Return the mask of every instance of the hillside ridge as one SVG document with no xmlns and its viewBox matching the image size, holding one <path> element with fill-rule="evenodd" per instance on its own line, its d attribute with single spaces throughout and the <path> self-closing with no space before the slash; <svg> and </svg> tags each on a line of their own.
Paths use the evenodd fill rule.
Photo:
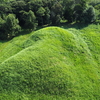
<svg viewBox="0 0 100 100">
<path fill-rule="evenodd" d="M 75 37 L 78 36 L 77 39 L 79 41 L 80 40 L 84 42 L 84 44 L 86 44 L 87 45 L 86 42 L 84 40 L 81 36 L 80 34 L 78 34 L 77 33 L 75 34 L 75 33 L 73 33 L 73 31 L 79 32 L 74 29 L 66 30 L 62 28 L 59 28 L 59 27 L 53 27 L 53 26 L 52 27 L 48 27 L 38 30 L 36 32 L 33 32 L 33 34 L 28 39 L 25 40 L 24 43 L 21 46 L 20 45 L 16 45 L 16 44 L 12 43 L 13 44 L 16 45 L 19 48 L 19 47 L 22 48 L 22 50 L 18 52 L 17 52 L 17 54 L 13 55 L 5 60 L 4 62 L 8 61 L 11 58 L 17 55 L 16 55 L 19 54 L 20 52 L 23 52 L 23 50 L 28 49 L 31 46 L 35 45 L 37 43 L 38 40 L 40 43 L 41 41 L 39 41 L 39 40 L 42 40 L 42 41 L 45 39 L 42 39 L 43 37 L 45 37 L 46 34 L 48 34 L 48 33 L 46 33 L 46 30 L 50 30 L 50 35 L 52 32 L 51 32 L 52 31 L 54 30 L 55 31 L 56 30 L 57 32 L 59 32 L 59 33 L 57 33 L 59 35 L 59 33 L 62 33 L 63 30 L 63 34 L 61 35 L 66 34 L 67 32 L 69 32 L 69 34 L 72 34 L 74 39 L 76 39 Z M 54 34 L 52 35 L 51 39 L 55 36 L 56 36 L 56 34 Z M 91 55 L 91 53 L 89 53 L 91 51 L 88 49 L 88 53 Z M 41 36 L 41 31 L 43 31 L 42 33 L 43 33 L 43 36 Z M 27 45 L 28 42 L 31 42 Z M 39 35 L 36 34 L 40 33 Z M 42 38 L 40 39 L 40 37 Z M 86 48 L 88 48 L 88 46 Z M 81 33 L 81 34 L 83 34 Z M 80 38 L 78 39 L 78 38 Z M 45 33 L 46 33 L 46 34 Z M 58 36 L 59 37 L 59 36 Z M 49 37 L 48 37 L 49 38 Z M 3 63 L 3 62 L 2 63 Z"/>
<path fill-rule="evenodd" d="M 100 55 L 98 43 L 99 39 L 96 40 L 96 36 L 97 38 L 100 35 L 96 33 L 91 33 L 92 32 L 88 29 L 77 30 L 75 29 L 64 29 L 57 27 L 47 27 L 40 30 L 34 32 L 30 35 L 24 39 L 22 36 L 17 38 L 17 37 L 13 39 L 13 42 L 18 45 L 19 45 L 25 49 L 20 49 L 16 46 L 12 46 L 12 44 L 11 44 L 6 48 L 12 47 L 12 49 L 14 49 L 12 53 L 8 55 L 8 60 L 4 58 L 2 63 L 0 65 L 0 79 L 1 77 L 0 88 L 1 90 L 0 99 L 9 98 L 6 100 L 13 100 L 13 97 L 15 97 L 15 100 L 25 100 L 30 99 L 28 100 L 33 100 L 34 96 L 34 100 L 38 100 L 42 98 L 44 100 L 51 100 L 55 99 L 60 100 L 75 100 L 73 99 L 82 100 L 89 99 L 93 100 L 98 99 L 100 98 L 99 94 L 100 92 L 99 86 L 100 87 L 99 81 L 100 77 L 99 64 L 99 55 Z M 6 54 L 10 52 L 11 48 L 7 52 L 5 48 Z M 91 48 L 95 45 L 95 49 Z M 85 31 L 88 30 L 88 32 Z M 98 53 L 97 55 L 95 54 Z"/>
</svg>

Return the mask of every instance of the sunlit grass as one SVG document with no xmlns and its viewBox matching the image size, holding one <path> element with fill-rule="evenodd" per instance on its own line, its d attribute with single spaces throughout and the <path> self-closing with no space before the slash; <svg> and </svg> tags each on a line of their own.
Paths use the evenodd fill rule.
<svg viewBox="0 0 100 100">
<path fill-rule="evenodd" d="M 99 82 L 100 78 L 100 62 L 99 64 L 100 58 L 100 31 L 99 26 L 93 25 L 91 25 L 87 27 L 79 30 L 72 28 L 67 29 L 63 29 L 58 27 L 48 27 L 37 31 L 27 35 L 20 36 L 15 38 L 10 41 L 3 43 L 0 44 L 0 49 L 2 49 L 2 51 L 0 55 L 0 88 L 1 92 L 0 93 L 0 99 L 5 100 L 59 100 L 99 100 L 100 96 L 100 86 Z"/>
</svg>

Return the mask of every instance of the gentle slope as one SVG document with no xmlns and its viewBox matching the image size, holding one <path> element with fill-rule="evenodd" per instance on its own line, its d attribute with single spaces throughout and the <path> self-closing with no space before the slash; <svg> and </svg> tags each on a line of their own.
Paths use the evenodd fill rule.
<svg viewBox="0 0 100 100">
<path fill-rule="evenodd" d="M 77 30 L 73 29 L 70 29 L 66 30 L 61 28 L 55 27 L 48 27 L 37 31 L 33 33 L 27 38 L 20 40 L 21 37 L 13 39 L 7 46 L 3 48 L 2 47 L 2 55 L 4 56 L 0 56 L 0 59 L 2 59 L 0 66 L 0 88 L 1 92 L 0 95 L 0 99 L 6 100 L 61 100 L 76 100 L 74 99 L 81 100 L 98 100 L 100 97 L 100 83 L 99 85 L 100 79 L 100 69 L 99 65 L 100 55 L 100 33 L 97 34 L 96 31 L 91 30 L 87 32 L 84 31 L 88 29 L 83 29 L 81 32 Z M 6 51 L 7 47 L 12 47 Z M 7 58 L 3 57 L 7 55 Z M 7 52 L 3 53 L 5 51 Z M 11 54 L 10 52 L 11 49 Z"/>
</svg>

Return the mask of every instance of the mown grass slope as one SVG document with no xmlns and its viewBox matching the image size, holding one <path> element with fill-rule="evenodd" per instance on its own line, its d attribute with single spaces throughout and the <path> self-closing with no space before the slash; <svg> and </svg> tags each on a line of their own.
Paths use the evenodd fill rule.
<svg viewBox="0 0 100 100">
<path fill-rule="evenodd" d="M 2 47 L 0 47 L 2 49 L 0 57 L 0 99 L 5 100 L 99 100 L 100 96 L 100 62 L 99 64 L 100 56 L 100 32 L 99 27 L 95 27 L 94 29 L 90 26 L 87 28 L 85 28 L 81 30 L 71 29 L 71 28 L 67 30 L 61 28 L 55 27 L 48 27 L 37 31 L 27 36 L 28 35 L 18 37 L 8 42 L 4 43 Z"/>
</svg>

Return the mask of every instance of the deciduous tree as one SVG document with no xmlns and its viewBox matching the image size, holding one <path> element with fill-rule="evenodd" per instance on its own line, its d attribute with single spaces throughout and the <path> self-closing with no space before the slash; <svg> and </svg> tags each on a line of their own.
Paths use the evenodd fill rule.
<svg viewBox="0 0 100 100">
<path fill-rule="evenodd" d="M 30 11 L 26 13 L 26 19 L 24 19 L 25 21 L 25 27 L 28 29 L 35 30 L 38 24 L 37 25 L 36 17 L 33 11 L 30 10 Z"/>
<path fill-rule="evenodd" d="M 14 14 L 9 14 L 6 19 L 5 26 L 5 32 L 8 36 L 9 38 L 13 38 L 12 37 L 17 35 L 21 28 L 19 25 L 19 23 L 18 18 L 17 20 Z"/>
</svg>

